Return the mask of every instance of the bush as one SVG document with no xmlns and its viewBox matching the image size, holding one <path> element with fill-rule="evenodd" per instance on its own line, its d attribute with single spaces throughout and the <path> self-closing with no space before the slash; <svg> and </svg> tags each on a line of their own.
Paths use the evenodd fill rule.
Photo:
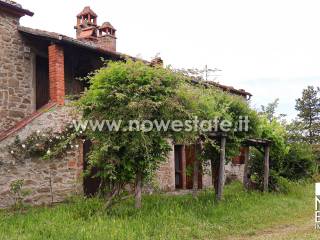
<svg viewBox="0 0 320 240">
<path fill-rule="evenodd" d="M 282 166 L 286 156 L 288 152 L 288 147 L 286 143 L 286 132 L 282 125 L 276 120 L 272 120 L 271 122 L 265 118 L 261 117 L 259 125 L 259 132 L 258 136 L 263 139 L 271 140 L 272 144 L 270 150 L 270 177 L 269 182 L 270 190 L 277 190 L 278 187 L 277 180 L 282 171 Z M 251 180 L 256 184 L 259 189 L 262 189 L 263 185 L 263 176 L 264 156 L 262 147 L 258 147 L 256 148 L 252 148 L 250 155 L 250 166 Z"/>
<path fill-rule="evenodd" d="M 285 158 L 282 168 L 282 176 L 292 180 L 297 180 L 312 177 L 316 171 L 317 167 L 315 154 L 313 152 L 311 145 L 304 143 L 291 143 L 289 146 L 289 151 Z"/>
</svg>

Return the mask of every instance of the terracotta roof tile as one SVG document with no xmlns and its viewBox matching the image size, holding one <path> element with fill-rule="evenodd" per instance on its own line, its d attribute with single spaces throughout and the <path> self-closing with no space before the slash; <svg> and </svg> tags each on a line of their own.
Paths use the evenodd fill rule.
<svg viewBox="0 0 320 240">
<path fill-rule="evenodd" d="M 104 49 L 98 46 L 92 42 L 79 40 L 74 38 L 63 35 L 58 33 L 41 30 L 22 26 L 18 26 L 18 30 L 22 33 L 31 36 L 29 35 L 33 36 L 53 41 L 58 42 L 64 43 L 83 48 L 95 51 L 104 54 L 116 57 L 120 59 L 130 58 L 134 60 L 138 60 L 142 61 L 146 63 L 150 63 L 148 61 L 127 55 L 122 53 L 110 51 Z"/>
<path fill-rule="evenodd" d="M 27 15 L 29 16 L 33 16 L 34 14 L 34 13 L 26 9 L 22 8 L 23 7 L 19 4 L 11 0 L 0 0 L 0 8 L 8 9 L 16 13 L 21 16 Z"/>
<path fill-rule="evenodd" d="M 98 28 L 102 29 L 105 28 L 110 28 L 115 30 L 115 29 L 111 24 L 110 22 L 105 22 Z"/>
<path fill-rule="evenodd" d="M 97 14 L 88 6 L 86 6 L 77 16 L 77 17 L 81 17 L 81 16 L 90 14 L 91 16 L 96 17 L 97 17 Z"/>
</svg>

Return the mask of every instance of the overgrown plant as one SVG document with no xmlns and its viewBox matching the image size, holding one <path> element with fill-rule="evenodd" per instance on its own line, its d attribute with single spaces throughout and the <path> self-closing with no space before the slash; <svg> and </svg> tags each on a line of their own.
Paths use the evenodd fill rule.
<svg viewBox="0 0 320 240">
<path fill-rule="evenodd" d="M 130 60 L 126 62 L 109 62 L 101 69 L 89 77 L 91 87 L 77 103 L 83 114 L 83 120 L 121 120 L 121 131 L 95 131 L 88 129 L 84 132 L 93 143 L 89 158 L 91 166 L 95 166 L 99 170 L 96 176 L 100 178 L 109 189 L 108 201 L 117 195 L 126 184 L 130 183 L 134 185 L 135 190 L 136 208 L 141 207 L 141 199 L 142 183 L 152 175 L 158 167 L 167 157 L 168 153 L 171 149 L 168 138 L 179 143 L 196 144 L 200 146 L 198 165 L 205 164 L 207 146 L 215 147 L 216 143 L 210 139 L 208 133 L 196 128 L 191 131 L 173 131 L 169 127 L 168 131 L 158 131 L 155 127 L 149 131 L 127 131 L 130 119 L 142 122 L 146 120 L 153 121 L 191 120 L 197 117 L 199 121 L 206 120 L 212 120 L 216 118 L 220 121 L 227 120 L 231 122 L 233 127 L 228 134 L 228 157 L 232 157 L 238 154 L 238 148 L 243 139 L 247 136 L 253 135 L 256 131 L 257 115 L 254 111 L 250 109 L 246 101 L 242 98 L 225 93 L 213 87 L 209 88 L 203 85 L 194 83 L 188 75 L 160 67 L 151 67 L 141 62 L 134 62 Z M 250 123 L 248 132 L 235 130 L 240 116 L 248 116 Z M 194 175 L 198 168 L 194 166 Z"/>
<path fill-rule="evenodd" d="M 59 132 L 56 132 L 51 129 L 46 129 L 48 130 L 42 132 L 38 131 L 33 132 L 26 138 L 22 140 L 18 135 L 15 140 L 12 144 L 7 146 L 9 152 L 17 161 L 22 162 L 28 158 L 38 157 L 47 160 L 52 159 L 59 158 L 66 154 L 67 150 L 80 147 L 76 144 L 76 140 L 82 137 L 82 135 L 80 132 L 76 132 L 72 125 L 68 125 L 65 129 Z"/>
<path fill-rule="evenodd" d="M 141 122 L 145 120 L 158 121 L 174 120 L 186 118 L 186 114 L 176 96 L 175 91 L 178 87 L 184 76 L 160 67 L 150 67 L 141 62 L 134 62 L 129 60 L 126 62 L 109 62 L 94 75 L 90 77 L 90 88 L 79 101 L 78 104 L 83 113 L 83 119 L 106 120 L 121 120 L 122 131 L 94 131 L 87 129 L 85 133 L 88 138 L 92 140 L 93 144 L 89 158 L 91 166 L 94 166 L 101 170 L 95 176 L 101 178 L 109 188 L 109 199 L 107 202 L 118 194 L 126 184 L 133 184 L 135 189 L 135 207 L 141 208 L 141 195 L 143 183 L 157 168 L 161 162 L 165 161 L 169 151 L 171 150 L 168 139 L 173 137 L 174 131 L 158 131 L 155 129 L 148 131 L 127 131 L 122 129 L 129 129 L 129 120 L 136 120 Z"/>
<path fill-rule="evenodd" d="M 10 193 L 14 202 L 14 208 L 21 208 L 19 207 L 23 206 L 23 199 L 30 193 L 28 190 L 24 190 L 22 189 L 23 187 L 24 181 L 23 179 L 19 179 L 10 183 Z"/>
</svg>

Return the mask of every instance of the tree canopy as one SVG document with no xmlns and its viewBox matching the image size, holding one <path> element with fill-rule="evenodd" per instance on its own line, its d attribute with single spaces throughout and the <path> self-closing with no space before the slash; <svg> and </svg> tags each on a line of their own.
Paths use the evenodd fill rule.
<svg viewBox="0 0 320 240">
<path fill-rule="evenodd" d="M 109 62 L 89 78 L 90 82 L 90 88 L 77 103 L 83 113 L 83 118 L 89 120 L 121 120 L 121 131 L 94 131 L 87 129 L 85 135 L 94 142 L 90 155 L 90 164 L 100 169 L 97 176 L 103 179 L 106 185 L 112 188 L 108 190 L 112 195 L 127 183 L 134 183 L 136 191 L 136 206 L 141 207 L 141 192 L 142 182 L 151 177 L 161 162 L 165 161 L 170 150 L 169 138 L 176 142 L 192 144 L 200 140 L 205 148 L 214 146 L 214 142 L 209 142 L 208 133 L 201 128 L 194 128 L 190 130 L 183 129 L 176 131 L 170 128 L 166 131 L 159 131 L 155 128 L 144 131 L 129 131 L 131 119 L 139 122 L 170 121 L 182 120 L 182 121 L 198 119 L 199 121 L 216 119 L 220 123 L 224 120 L 228 120 L 231 124 L 228 143 L 229 156 L 236 155 L 241 142 L 246 136 L 253 135 L 257 132 L 258 117 L 255 111 L 251 110 L 247 102 L 243 98 L 226 93 L 213 87 L 208 88 L 200 83 L 196 84 L 191 82 L 189 77 L 173 70 L 160 67 L 151 67 L 141 62 L 136 62 L 129 60 L 125 62 Z M 249 120 L 248 131 L 238 131 L 239 116 L 247 116 Z M 204 150 L 199 154 L 208 152 Z"/>
<path fill-rule="evenodd" d="M 303 130 L 307 131 L 306 137 L 309 143 L 315 143 L 320 141 L 320 99 L 319 95 L 320 93 L 320 89 L 312 86 L 308 86 L 302 93 L 302 97 L 297 99 L 295 108 L 298 112 L 298 117 L 299 121 L 303 126 Z"/>
</svg>

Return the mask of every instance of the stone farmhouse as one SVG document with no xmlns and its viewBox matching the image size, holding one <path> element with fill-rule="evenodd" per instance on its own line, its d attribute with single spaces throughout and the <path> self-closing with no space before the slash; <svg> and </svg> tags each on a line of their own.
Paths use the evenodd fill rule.
<svg viewBox="0 0 320 240">
<path fill-rule="evenodd" d="M 13 202 L 10 193 L 10 184 L 17 179 L 24 179 L 24 187 L 32 192 L 23 200 L 32 204 L 39 204 L 62 201 L 71 194 L 92 194 L 96 191 L 98 183 L 96 179 L 86 178 L 81 174 L 86 167 L 86 155 L 89 150 L 89 145 L 79 140 L 79 146 L 60 159 L 48 162 L 38 159 L 27 159 L 22 161 L 13 157 L 6 147 L 13 142 L 18 135 L 22 140 L 35 131 L 41 132 L 51 128 L 57 130 L 62 129 L 66 123 L 72 120 L 71 108 L 66 105 L 67 100 L 66 96 L 80 94 L 87 87 L 84 82 L 79 81 L 79 77 L 83 77 L 102 66 L 101 58 L 119 61 L 124 61 L 127 56 L 118 52 L 116 46 L 117 39 L 116 30 L 109 21 L 99 25 L 97 14 L 87 6 L 75 18 L 76 39 L 56 33 L 20 26 L 19 21 L 21 17 L 34 15 L 31 11 L 24 9 L 21 5 L 9 0 L 0 0 L 0 208 L 9 206 Z M 186 170 L 193 162 L 195 158 L 195 146 L 174 145 L 166 163 L 161 166 L 157 173 L 157 181 L 160 189 L 166 191 L 173 191 L 177 189 L 192 189 L 192 178 L 186 174 Z M 243 172 L 243 154 L 241 154 L 225 167 L 230 177 L 243 178 L 238 173 Z M 251 97 L 250 93 L 230 87 L 212 83 L 217 87 L 232 94 L 243 96 L 244 101 Z M 199 175 L 199 188 L 212 187 L 212 177 L 208 174 Z M 145 61 L 146 64 L 154 65 L 163 63 L 159 57 L 150 62 Z"/>
</svg>

